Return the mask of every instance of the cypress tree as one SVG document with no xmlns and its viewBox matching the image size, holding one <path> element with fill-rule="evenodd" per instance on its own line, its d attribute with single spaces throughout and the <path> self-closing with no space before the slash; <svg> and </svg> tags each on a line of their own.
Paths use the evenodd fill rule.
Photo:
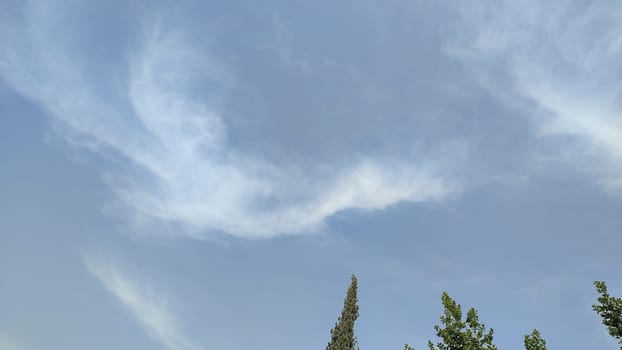
<svg viewBox="0 0 622 350">
<path fill-rule="evenodd" d="M 531 334 L 525 335 L 524 339 L 524 343 L 526 350 L 546 350 L 546 342 L 541 336 L 538 330 L 534 329 Z"/>
<path fill-rule="evenodd" d="M 351 283 L 347 291 L 346 297 L 344 301 L 344 306 L 340 316 L 335 326 L 331 331 L 331 339 L 326 348 L 326 350 L 353 350 L 356 348 L 357 342 L 354 332 L 354 326 L 355 322 L 358 317 L 357 290 L 357 279 L 355 275 L 352 275 L 351 279 Z"/>
<path fill-rule="evenodd" d="M 593 305 L 593 310 L 601 316 L 603 325 L 605 325 L 610 335 L 617 339 L 620 344 L 622 344 L 622 299 L 611 296 L 608 293 L 606 284 L 602 281 L 595 281 L 594 285 L 597 291 L 600 295 L 597 300 L 598 303 Z"/>
</svg>

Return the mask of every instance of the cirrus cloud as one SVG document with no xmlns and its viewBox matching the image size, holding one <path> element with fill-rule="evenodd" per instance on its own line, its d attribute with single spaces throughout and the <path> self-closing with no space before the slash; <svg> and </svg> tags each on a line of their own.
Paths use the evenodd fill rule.
<svg viewBox="0 0 622 350">
<path fill-rule="evenodd" d="M 145 287 L 135 279 L 129 277 L 112 263 L 105 263 L 101 260 L 87 257 L 83 260 L 89 272 L 113 295 L 145 331 L 149 337 L 171 350 L 197 350 L 201 348 L 195 344 L 181 332 L 175 319 L 167 306 L 166 300 Z"/>
<path fill-rule="evenodd" d="M 59 133 L 75 144 L 87 147 L 122 164 L 121 170 L 107 173 L 105 177 L 131 221 L 142 224 L 165 223 L 180 224 L 188 235 L 203 237 L 213 231 L 226 232 L 240 237 L 257 238 L 312 231 L 322 226 L 325 218 L 348 208 L 380 209 L 402 201 L 438 200 L 458 191 L 457 186 L 447 178 L 440 176 L 432 160 L 416 161 L 358 154 L 339 164 L 306 164 L 276 165 L 256 155 L 250 156 L 234 148 L 228 140 L 227 121 L 222 105 L 236 82 L 231 69 L 190 40 L 181 28 L 169 29 L 162 20 L 145 18 L 142 30 L 119 66 L 93 65 L 87 50 L 76 44 L 70 29 L 61 24 L 69 14 L 45 5 L 26 4 L 22 9 L 23 18 L 10 21 L 2 41 L 0 75 L 17 92 L 36 102 L 51 116 Z"/>
<path fill-rule="evenodd" d="M 572 153 L 571 161 L 583 165 L 576 160 L 583 155 L 590 155 L 593 166 L 588 170 L 595 171 L 606 189 L 619 189 L 622 177 L 622 66 L 622 3 L 614 1 L 588 3 L 576 1 L 558 2 L 519 1 L 485 1 L 463 7 L 460 12 L 463 20 L 459 33 L 445 47 L 445 52 L 471 66 L 484 86 L 501 101 L 522 110 L 523 114 L 532 120 L 539 134 L 544 137 L 563 136 L 574 138 L 573 151 L 563 150 L 560 153 Z"/>
</svg>

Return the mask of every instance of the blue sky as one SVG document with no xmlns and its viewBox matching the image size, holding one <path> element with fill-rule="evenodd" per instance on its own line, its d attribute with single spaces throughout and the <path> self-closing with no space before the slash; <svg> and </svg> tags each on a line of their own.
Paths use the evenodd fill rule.
<svg viewBox="0 0 622 350">
<path fill-rule="evenodd" d="M 361 349 L 400 349 L 406 341 L 423 350 L 441 313 L 440 292 L 447 291 L 465 307 L 476 306 L 483 322 L 496 330 L 496 343 L 503 349 L 521 349 L 523 335 L 538 327 L 552 349 L 617 348 L 592 311 L 594 279 L 605 279 L 614 295 L 622 295 L 619 277 L 622 217 L 622 2 L 476 0 L 467 3 L 412 1 L 205 1 L 155 2 L 8 1 L 0 5 L 0 350 L 51 349 L 316 349 L 325 347 L 352 273 L 359 277 L 360 317 L 356 327 Z"/>
</svg>

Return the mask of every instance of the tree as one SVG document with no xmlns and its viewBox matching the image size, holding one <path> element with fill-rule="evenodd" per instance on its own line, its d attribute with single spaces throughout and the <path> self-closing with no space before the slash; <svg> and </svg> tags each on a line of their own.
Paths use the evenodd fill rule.
<svg viewBox="0 0 622 350">
<path fill-rule="evenodd" d="M 340 316 L 335 326 L 331 331 L 331 339 L 327 346 L 326 350 L 354 350 L 357 346 L 357 340 L 354 334 L 354 326 L 355 322 L 358 317 L 357 290 L 357 279 L 355 275 L 352 275 L 351 279 L 351 283 L 347 291 L 346 297 L 344 301 L 344 306 Z"/>
<path fill-rule="evenodd" d="M 497 347 L 492 343 L 494 333 L 493 329 L 486 331 L 485 325 L 479 322 L 479 318 L 475 309 L 471 308 L 467 313 L 466 319 L 462 321 L 462 313 L 461 306 L 454 301 L 448 294 L 444 292 L 441 299 L 444 308 L 444 312 L 440 319 L 444 329 L 437 325 L 434 327 L 437 336 L 441 338 L 442 342 L 437 343 L 436 346 L 430 341 L 428 342 L 429 350 L 497 350 Z"/>
<path fill-rule="evenodd" d="M 597 300 L 598 303 L 593 305 L 593 310 L 601 316 L 603 325 L 605 325 L 610 335 L 617 339 L 622 346 L 622 299 L 610 296 L 608 293 L 606 284 L 602 281 L 595 281 L 594 285 L 597 291 L 600 295 Z"/>
<path fill-rule="evenodd" d="M 534 329 L 531 334 L 525 335 L 524 339 L 524 343 L 526 350 L 546 350 L 546 342 L 541 336 L 538 330 Z"/>
</svg>

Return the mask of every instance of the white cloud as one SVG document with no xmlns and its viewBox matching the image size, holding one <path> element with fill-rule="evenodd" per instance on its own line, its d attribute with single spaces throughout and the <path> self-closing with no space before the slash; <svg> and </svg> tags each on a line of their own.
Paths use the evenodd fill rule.
<svg viewBox="0 0 622 350">
<path fill-rule="evenodd" d="M 134 279 L 127 276 L 112 264 L 107 264 L 92 258 L 85 258 L 84 260 L 89 272 L 101 282 L 104 287 L 118 299 L 140 326 L 144 329 L 148 336 L 168 349 L 173 350 L 191 350 L 201 349 L 179 331 L 176 321 L 168 309 L 166 300 L 145 287 Z"/>
<path fill-rule="evenodd" d="M 483 84 L 498 98 L 519 108 L 532 116 L 541 135 L 569 135 L 582 141 L 581 152 L 601 160 L 600 165 L 593 164 L 607 188 L 613 188 L 622 181 L 622 59 L 622 3 L 615 1 L 592 2 L 484 1 L 473 5 L 464 6 L 462 13 L 466 24 L 446 48 L 446 52 L 466 62 L 478 71 Z M 574 161 L 582 167 L 586 164 L 575 157 Z M 504 75 L 499 73 L 498 67 L 502 67 Z M 532 101 L 536 103 L 538 109 L 533 108 Z"/>
<path fill-rule="evenodd" d="M 161 24 L 149 25 L 140 44 L 131 53 L 122 89 L 108 89 L 91 75 L 100 67 L 89 70 L 89 53 L 77 51 L 67 38 L 70 29 L 59 24 L 62 20 L 57 10 L 32 6 L 25 9 L 26 23 L 11 23 L 12 33 L 3 37 L 0 74 L 12 88 L 40 104 L 58 123 L 58 130 L 71 141 L 117 159 L 127 160 L 146 172 L 139 174 L 129 169 L 106 176 L 124 207 L 131 208 L 137 222 L 169 222 L 183 225 L 190 234 L 202 236 L 214 230 L 227 232 L 242 237 L 270 237 L 278 234 L 307 232 L 318 228 L 326 218 L 341 210 L 350 208 L 379 209 L 401 201 L 438 200 L 456 191 L 456 187 L 434 173 L 434 162 L 389 161 L 377 157 L 357 156 L 338 166 L 318 165 L 312 168 L 304 166 L 277 167 L 262 159 L 249 157 L 232 148 L 228 140 L 226 121 L 222 113 L 222 104 L 235 81 L 227 67 L 195 47 L 180 31 L 166 31 Z"/>
</svg>

